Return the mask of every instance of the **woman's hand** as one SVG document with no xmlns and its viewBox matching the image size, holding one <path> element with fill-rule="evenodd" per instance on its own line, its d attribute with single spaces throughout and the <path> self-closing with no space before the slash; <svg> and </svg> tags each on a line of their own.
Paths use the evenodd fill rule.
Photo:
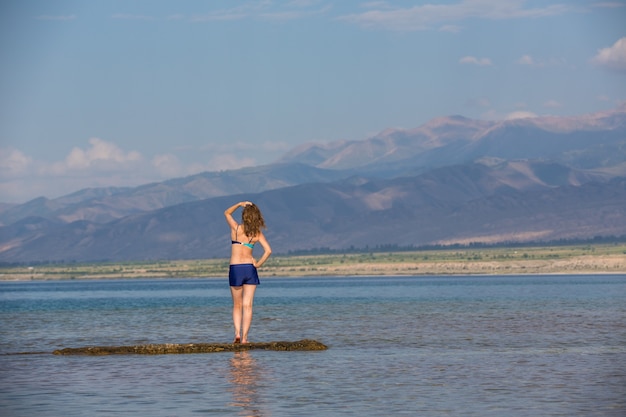
<svg viewBox="0 0 626 417">
<path fill-rule="evenodd" d="M 245 208 L 246 207 L 252 205 L 252 202 L 248 201 L 244 201 L 239 203 L 240 206 Z"/>
</svg>

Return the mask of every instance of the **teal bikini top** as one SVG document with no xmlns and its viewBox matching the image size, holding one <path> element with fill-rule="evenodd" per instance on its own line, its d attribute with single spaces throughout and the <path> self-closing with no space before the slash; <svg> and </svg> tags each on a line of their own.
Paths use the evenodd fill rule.
<svg viewBox="0 0 626 417">
<path fill-rule="evenodd" d="M 252 242 L 252 238 L 250 238 L 250 240 L 246 243 L 247 242 L 243 242 L 243 243 L 236 240 L 231 240 L 231 243 L 234 244 L 239 244 L 243 245 L 252 249 L 254 248 L 254 243 L 250 243 Z M 237 225 L 235 239 L 237 239 L 239 225 Z"/>
</svg>

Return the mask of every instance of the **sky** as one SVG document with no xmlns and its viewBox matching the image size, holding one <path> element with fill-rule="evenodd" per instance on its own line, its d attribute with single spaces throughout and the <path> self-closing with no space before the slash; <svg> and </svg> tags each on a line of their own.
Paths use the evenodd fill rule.
<svg viewBox="0 0 626 417">
<path fill-rule="evenodd" d="M 540 0 L 359 1 L 343 0 L 186 0 L 176 1 L 154 0 L 7 0 L 0 2 L 0 203 L 22 203 L 41 196 L 54 198 L 90 187 L 133 186 L 210 171 L 219 171 L 273 163 L 290 150 L 302 144 L 365 139 L 389 128 L 415 128 L 439 116 L 457 115 L 488 120 L 537 115 L 573 116 L 618 108 L 626 103 L 626 1 Z"/>
</svg>

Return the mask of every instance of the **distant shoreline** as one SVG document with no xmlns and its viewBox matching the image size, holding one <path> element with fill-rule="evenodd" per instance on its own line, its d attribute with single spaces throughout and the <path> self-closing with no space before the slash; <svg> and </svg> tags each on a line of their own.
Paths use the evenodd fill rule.
<svg viewBox="0 0 626 417">
<path fill-rule="evenodd" d="M 354 276 L 489 275 L 590 274 L 626 274 L 626 243 L 610 244 L 533 247 L 520 247 L 469 249 L 450 249 L 404 252 L 381 252 L 296 256 L 273 256 L 259 271 L 261 277 Z M 57 264 L 0 268 L 0 281 L 76 280 L 97 279 L 227 277 L 228 259 L 166 261 L 70 264 Z"/>
</svg>

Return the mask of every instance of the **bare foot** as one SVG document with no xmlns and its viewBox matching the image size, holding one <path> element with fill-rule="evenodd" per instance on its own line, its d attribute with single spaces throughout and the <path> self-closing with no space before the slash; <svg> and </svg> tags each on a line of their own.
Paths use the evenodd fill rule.
<svg viewBox="0 0 626 417">
<path fill-rule="evenodd" d="M 239 344 L 240 342 L 240 337 L 238 336 L 236 336 L 233 342 L 233 344 Z"/>
</svg>

